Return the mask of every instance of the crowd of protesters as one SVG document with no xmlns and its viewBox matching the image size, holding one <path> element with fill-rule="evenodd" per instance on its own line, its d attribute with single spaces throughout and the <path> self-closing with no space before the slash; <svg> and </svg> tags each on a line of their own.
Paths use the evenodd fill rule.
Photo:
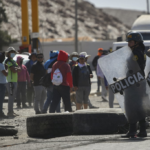
<svg viewBox="0 0 150 150">
<path fill-rule="evenodd" d="M 75 92 L 76 99 L 75 97 L 76 110 L 91 108 L 99 108 L 93 106 L 90 101 L 89 97 L 91 89 L 91 79 L 93 76 L 90 65 L 86 62 L 90 56 L 86 52 L 82 52 L 79 54 L 76 52 L 72 52 L 71 56 L 66 52 L 62 50 L 58 51 L 56 50 L 50 51 L 50 56 L 48 60 L 43 64 L 43 53 L 32 53 L 29 57 L 29 61 L 23 66 L 23 59 L 20 55 L 15 62 L 13 59 L 17 52 L 13 47 L 9 47 L 5 53 L 3 52 L 0 53 L 0 117 L 2 118 L 19 116 L 13 111 L 13 104 L 16 97 L 17 107 L 18 109 L 31 107 L 33 101 L 33 106 L 36 114 L 47 113 L 48 109 L 50 113 L 61 112 L 60 109 L 61 97 L 64 105 L 64 110 L 70 112 L 72 111 L 70 93 Z M 97 63 L 99 59 L 105 55 L 103 48 L 98 48 L 98 55 L 94 59 L 92 64 L 96 71 L 97 76 L 98 80 L 98 87 L 97 92 L 101 91 L 99 87 L 101 83 L 102 91 L 102 98 L 105 102 L 106 100 L 108 85 L 99 65 Z M 5 87 L 7 88 L 8 96 L 8 112 L 7 117 L 3 112 L 3 103 L 5 95 Z M 109 92 L 112 98 L 108 100 L 110 100 L 110 107 L 113 107 L 113 95 L 109 89 Z M 8 58 L 5 60 L 5 56 Z M 26 104 L 28 101 L 28 107 Z"/>
</svg>

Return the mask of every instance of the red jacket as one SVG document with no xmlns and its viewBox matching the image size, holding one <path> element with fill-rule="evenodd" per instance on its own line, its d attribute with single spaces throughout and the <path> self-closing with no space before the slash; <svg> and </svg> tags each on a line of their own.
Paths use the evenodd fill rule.
<svg viewBox="0 0 150 150">
<path fill-rule="evenodd" d="M 53 75 L 54 71 L 58 68 L 60 71 L 63 77 L 63 83 L 60 85 L 68 86 L 72 88 L 73 86 L 72 76 L 71 71 L 70 65 L 66 63 L 68 59 L 69 56 L 68 53 L 67 53 L 64 51 L 60 50 L 60 52 L 59 52 L 57 60 L 59 61 L 55 62 L 52 68 L 51 77 L 51 79 L 53 79 Z"/>
<path fill-rule="evenodd" d="M 17 64 L 20 66 L 21 70 L 22 71 L 18 72 L 18 82 L 24 82 L 28 81 L 29 83 L 30 79 L 29 74 L 27 69 L 26 66 L 20 64 L 21 59 L 24 59 L 20 56 L 18 56 L 17 59 Z"/>
</svg>

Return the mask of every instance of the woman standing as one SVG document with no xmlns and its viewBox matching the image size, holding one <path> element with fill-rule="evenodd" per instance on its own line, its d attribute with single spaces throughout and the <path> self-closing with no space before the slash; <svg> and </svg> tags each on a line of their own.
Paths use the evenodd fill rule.
<svg viewBox="0 0 150 150">
<path fill-rule="evenodd" d="M 74 88 L 76 92 L 76 103 L 77 101 L 76 106 L 77 110 L 81 109 L 83 103 L 84 106 L 84 109 L 87 109 L 88 107 L 88 99 L 90 92 L 91 87 L 89 86 L 91 86 L 90 79 L 91 78 L 93 77 L 92 72 L 90 67 L 91 66 L 86 63 L 86 54 L 87 53 L 84 52 L 80 53 L 79 58 L 79 62 L 78 64 L 74 66 L 72 74 L 73 74 L 73 82 Z"/>
</svg>

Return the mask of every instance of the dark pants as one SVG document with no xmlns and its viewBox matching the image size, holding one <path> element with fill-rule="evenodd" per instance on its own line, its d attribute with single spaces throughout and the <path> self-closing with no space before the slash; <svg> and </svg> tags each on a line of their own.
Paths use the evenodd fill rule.
<svg viewBox="0 0 150 150">
<path fill-rule="evenodd" d="M 17 93 L 17 98 L 16 96 L 17 102 L 17 106 L 20 106 L 22 102 L 22 106 L 24 106 L 26 102 L 26 82 L 18 82 Z"/>
<path fill-rule="evenodd" d="M 3 103 L 5 95 L 5 89 L 6 91 L 5 84 L 0 84 L 0 114 L 4 111 L 2 110 L 3 108 Z"/>
<path fill-rule="evenodd" d="M 62 97 L 64 105 L 65 105 L 65 111 L 69 111 L 70 112 L 72 111 L 70 97 L 70 88 L 69 86 L 65 86 L 61 85 L 59 86 L 54 86 L 53 91 L 53 97 L 52 102 L 50 108 L 50 113 L 54 113 L 55 112 L 57 107 L 60 102 L 61 97 Z"/>
<path fill-rule="evenodd" d="M 49 106 L 50 107 L 52 101 L 53 95 L 52 89 L 48 88 L 47 89 L 47 98 L 44 104 L 42 112 L 44 113 L 48 113 L 47 112 Z M 56 109 L 56 112 L 60 113 L 60 103 L 59 103 Z M 50 108 L 49 107 L 49 112 L 50 112 Z"/>
<path fill-rule="evenodd" d="M 32 101 L 33 103 L 34 95 L 34 89 L 32 84 L 31 82 L 31 86 L 27 86 L 27 96 L 28 104 L 31 105 Z"/>
</svg>

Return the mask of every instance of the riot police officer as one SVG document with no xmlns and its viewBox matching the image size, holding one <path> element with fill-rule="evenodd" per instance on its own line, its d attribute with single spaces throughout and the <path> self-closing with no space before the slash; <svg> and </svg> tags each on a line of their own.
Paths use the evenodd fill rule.
<svg viewBox="0 0 150 150">
<path fill-rule="evenodd" d="M 143 93 L 139 94 L 141 96 L 137 98 L 140 100 L 138 101 L 140 101 L 138 105 L 135 104 L 136 106 L 136 108 L 133 106 L 135 102 L 136 104 L 136 95 L 135 101 L 133 100 L 132 102 L 131 98 L 129 101 L 130 93 L 137 91 L 135 87 L 133 87 L 133 92 L 131 89 L 125 93 L 125 109 L 127 118 L 130 126 L 129 125 L 129 129 L 128 133 L 124 136 L 121 137 L 137 137 L 135 136 L 142 137 L 147 137 L 146 127 L 146 123 L 145 119 L 146 115 L 145 114 L 144 109 L 142 109 L 142 106 L 139 106 L 143 103 L 142 102 Z M 145 47 L 143 43 L 143 39 L 142 35 L 138 32 L 134 32 L 136 31 L 128 33 L 127 38 L 128 45 L 131 49 L 133 54 L 133 58 L 138 64 L 140 68 L 140 69 L 144 76 L 144 71 L 146 60 L 145 51 Z M 137 133 L 137 121 L 139 121 L 140 129 L 140 130 L 138 134 Z M 134 118 L 136 120 L 134 123 L 134 120 L 133 122 Z M 139 115 L 140 117 L 137 116 Z M 136 117 L 136 119 L 135 118 L 133 117 Z M 138 106 L 140 107 L 137 107 Z"/>
</svg>

